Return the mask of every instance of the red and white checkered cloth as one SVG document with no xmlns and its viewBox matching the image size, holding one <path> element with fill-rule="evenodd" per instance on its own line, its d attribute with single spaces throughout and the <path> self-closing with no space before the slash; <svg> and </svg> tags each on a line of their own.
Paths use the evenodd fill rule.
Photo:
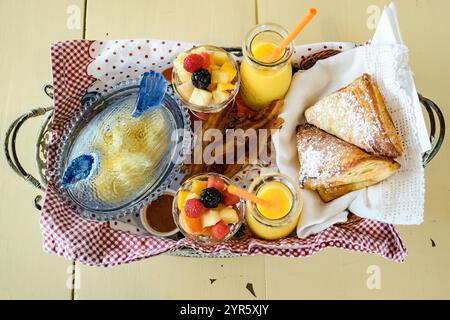
<svg viewBox="0 0 450 320">
<path fill-rule="evenodd" d="M 91 86 L 105 80 L 96 78 L 88 74 L 88 68 L 102 55 L 92 55 L 95 45 L 104 45 L 104 43 L 84 40 L 57 42 L 51 48 L 54 94 L 54 116 L 51 129 L 52 136 L 48 151 L 49 180 L 40 221 L 43 234 L 44 250 L 84 264 L 99 266 L 112 266 L 134 261 L 185 248 L 195 249 L 203 253 L 231 253 L 243 255 L 255 255 L 259 254 L 289 257 L 303 257 L 310 256 L 328 247 L 341 248 L 359 252 L 374 253 L 396 262 L 404 262 L 407 252 L 394 226 L 375 221 L 365 220 L 358 224 L 345 227 L 334 226 L 318 234 L 305 239 L 293 237 L 274 242 L 266 242 L 245 236 L 238 240 L 233 240 L 214 247 L 200 247 L 186 238 L 178 241 L 154 237 L 140 237 L 110 228 L 109 222 L 93 222 L 82 219 L 61 203 L 55 187 L 54 176 L 50 173 L 54 171 L 58 144 L 64 129 L 80 106 L 82 98 Z M 160 63 L 140 63 L 134 66 L 138 71 L 134 77 L 139 77 L 142 70 L 153 69 L 160 71 L 170 65 L 168 58 L 163 55 L 161 47 L 167 46 L 166 52 L 173 54 L 174 48 L 182 48 L 186 46 L 176 42 L 152 40 L 139 40 L 148 45 L 144 56 Z"/>
</svg>

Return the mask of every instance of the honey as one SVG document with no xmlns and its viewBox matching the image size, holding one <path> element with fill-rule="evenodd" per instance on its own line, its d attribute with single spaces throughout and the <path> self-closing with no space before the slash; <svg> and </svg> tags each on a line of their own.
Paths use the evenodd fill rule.
<svg viewBox="0 0 450 320">
<path fill-rule="evenodd" d="M 174 197 L 168 194 L 164 194 L 149 204 L 146 208 L 144 214 L 145 214 L 145 218 L 150 227 L 156 231 L 162 233 L 167 233 L 172 231 L 176 229 L 177 227 L 174 221 L 172 213 L 172 205 Z"/>
</svg>

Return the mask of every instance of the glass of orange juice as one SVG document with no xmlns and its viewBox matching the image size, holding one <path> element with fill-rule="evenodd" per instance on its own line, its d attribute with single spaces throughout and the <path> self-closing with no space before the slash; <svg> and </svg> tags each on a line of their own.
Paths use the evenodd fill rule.
<svg viewBox="0 0 450 320">
<path fill-rule="evenodd" d="M 256 27 L 250 31 L 243 45 L 243 52 L 244 58 L 240 66 L 241 84 L 241 96 L 246 105 L 256 111 L 262 110 L 272 102 L 284 98 L 290 86 L 292 75 L 292 70 L 291 59 L 294 52 L 294 43 L 292 42 L 284 51 L 279 54 L 274 56 L 274 51 L 284 38 L 288 35 L 288 31 L 276 24 L 264 24 Z"/>
<path fill-rule="evenodd" d="M 249 191 L 264 200 L 271 202 L 271 207 L 266 207 L 247 201 L 246 202 L 246 212 L 245 216 L 247 224 L 252 232 L 258 237 L 267 240 L 277 240 L 285 237 L 289 235 L 295 230 L 300 219 L 303 206 L 301 191 L 297 183 L 288 177 L 278 173 L 272 173 L 263 175 L 253 182 Z"/>
</svg>

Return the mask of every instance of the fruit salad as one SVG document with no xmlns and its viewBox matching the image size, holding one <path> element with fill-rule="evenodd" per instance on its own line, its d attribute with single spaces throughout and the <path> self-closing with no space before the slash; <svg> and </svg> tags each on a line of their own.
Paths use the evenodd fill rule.
<svg viewBox="0 0 450 320">
<path fill-rule="evenodd" d="M 242 224 L 242 213 L 243 203 L 239 197 L 231 194 L 227 190 L 227 186 L 231 183 L 228 179 L 219 175 L 213 174 L 208 174 L 195 177 L 185 182 L 178 192 L 174 202 L 174 207 L 175 221 L 177 221 L 180 229 L 186 236 L 204 243 L 215 243 L 227 240 L 232 237 Z"/>
<path fill-rule="evenodd" d="M 236 95 L 239 89 L 239 77 L 237 64 L 230 54 L 221 48 L 210 46 L 202 46 L 180 54 L 174 61 L 173 76 L 173 82 L 176 91 L 188 108 L 198 112 L 204 112 L 208 113 L 217 112 L 224 108 Z"/>
</svg>

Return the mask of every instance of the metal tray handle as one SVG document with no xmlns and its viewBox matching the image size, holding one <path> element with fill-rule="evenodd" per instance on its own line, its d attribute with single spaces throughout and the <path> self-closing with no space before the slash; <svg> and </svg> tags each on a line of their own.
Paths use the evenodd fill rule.
<svg viewBox="0 0 450 320">
<path fill-rule="evenodd" d="M 6 159 L 10 167 L 23 179 L 30 184 L 35 187 L 41 190 L 45 190 L 45 188 L 38 179 L 33 176 L 24 169 L 18 157 L 16 150 L 16 139 L 19 131 L 22 126 L 27 120 L 44 115 L 48 112 L 54 108 L 49 107 L 47 108 L 37 108 L 30 111 L 24 114 L 17 119 L 11 124 L 6 133 L 4 144 L 4 151 Z"/>
<path fill-rule="evenodd" d="M 24 114 L 15 120 L 9 127 L 5 135 L 4 145 L 3 147 L 6 160 L 8 164 L 13 170 L 17 174 L 25 181 L 34 187 L 43 191 L 45 191 L 45 185 L 40 181 L 24 169 L 20 161 L 16 151 L 16 141 L 19 131 L 24 123 L 30 119 L 45 115 L 45 114 L 54 109 L 51 107 L 45 107 L 43 108 L 36 108 Z M 44 91 L 47 96 L 52 99 L 53 97 L 53 87 L 50 85 L 44 85 Z M 40 202 L 43 196 L 39 195 L 34 200 L 34 206 L 39 210 L 41 210 Z M 39 141 L 35 148 L 38 149 Z M 43 137 L 39 136 L 39 140 Z M 46 120 L 49 121 L 50 117 Z"/>
<path fill-rule="evenodd" d="M 11 124 L 6 133 L 4 144 L 4 152 L 9 166 L 24 180 L 34 187 L 43 191 L 45 190 L 45 181 L 40 181 L 24 169 L 18 157 L 16 150 L 16 139 L 20 129 L 27 120 L 44 115 L 54 109 L 51 107 L 33 109 L 21 116 Z M 432 145 L 432 149 L 428 152 L 424 154 L 423 161 L 424 168 L 428 165 L 438 153 L 442 146 L 445 136 L 445 120 L 443 114 L 438 106 L 431 100 L 419 94 L 419 98 L 429 117 L 430 125 L 430 141 Z M 46 95 L 53 99 L 52 86 L 46 85 L 44 88 Z M 41 195 L 35 198 L 35 207 L 40 209 L 40 205 L 38 203 L 41 199 Z M 36 147 L 38 150 L 41 143 L 41 141 L 37 141 Z M 43 138 L 43 134 L 40 134 L 39 139 Z M 50 117 L 46 119 L 50 122 Z M 42 172 L 41 168 L 38 169 Z"/>
<path fill-rule="evenodd" d="M 427 112 L 429 117 L 430 127 L 430 140 L 432 147 L 432 149 L 424 154 L 423 159 L 423 164 L 425 168 L 434 158 L 440 150 L 443 144 L 445 138 L 446 130 L 444 115 L 438 106 L 431 100 L 419 94 L 419 99 L 421 103 L 424 107 Z M 439 131 L 438 134 L 436 128 L 438 122 Z"/>
</svg>

